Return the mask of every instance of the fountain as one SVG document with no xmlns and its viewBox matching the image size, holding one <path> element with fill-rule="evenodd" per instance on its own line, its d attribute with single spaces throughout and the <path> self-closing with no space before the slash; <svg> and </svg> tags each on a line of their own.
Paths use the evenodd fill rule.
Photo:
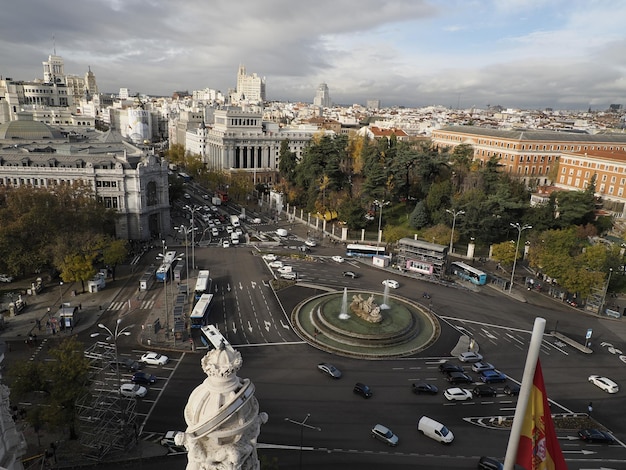
<svg viewBox="0 0 626 470">
<path fill-rule="evenodd" d="M 347 311 L 348 306 L 347 299 L 347 287 L 344 287 L 344 290 L 342 299 L 341 310 L 339 315 L 339 319 L 344 320 L 346 320 L 350 318 L 350 316 Z"/>
<path fill-rule="evenodd" d="M 381 311 L 382 310 L 386 310 L 390 309 L 390 307 L 388 303 L 389 295 L 389 286 L 386 282 L 384 286 L 383 302 L 380 306 Z"/>
</svg>

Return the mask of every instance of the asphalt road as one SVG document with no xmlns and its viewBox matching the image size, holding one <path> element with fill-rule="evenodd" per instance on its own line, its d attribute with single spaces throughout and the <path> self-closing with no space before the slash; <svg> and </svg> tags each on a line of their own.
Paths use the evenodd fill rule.
<svg viewBox="0 0 626 470">
<path fill-rule="evenodd" d="M 546 334 L 542 348 L 541 358 L 548 394 L 553 401 L 553 412 L 585 412 L 588 402 L 593 400 L 594 416 L 620 439 L 626 438 L 624 426 L 625 394 L 608 395 L 587 382 L 590 373 L 606 375 L 624 385 L 624 363 L 602 343 L 622 346 L 626 327 L 619 321 L 599 320 L 530 292 L 528 303 L 521 303 L 487 287 L 475 292 L 394 276 L 402 285 L 393 293 L 423 303 L 422 292 L 429 291 L 433 308 L 444 326 L 441 339 L 417 357 L 396 360 L 364 361 L 333 356 L 302 343 L 288 325 L 286 314 L 299 300 L 314 294 L 316 290 L 297 287 L 280 291 L 277 299 L 266 284 L 272 275 L 262 259 L 248 246 L 225 249 L 215 247 L 196 249 L 197 264 L 210 269 L 215 297 L 212 318 L 229 340 L 243 354 L 244 364 L 238 375 L 253 379 L 261 409 L 269 414 L 271 420 L 263 426 L 259 440 L 264 446 L 259 454 L 277 457 L 281 468 L 304 468 L 405 468 L 474 468 L 479 455 L 504 455 L 509 433 L 473 425 L 470 418 L 493 418 L 514 413 L 515 399 L 502 395 L 459 403 L 447 402 L 443 396 L 414 396 L 409 389 L 414 381 L 428 381 L 443 389 L 447 386 L 437 369 L 438 362 L 447 358 L 461 331 L 470 333 L 479 344 L 481 353 L 512 379 L 520 381 L 535 316 L 547 318 L 547 330 L 555 329 L 582 342 L 589 327 L 593 330 L 594 354 L 586 355 Z M 145 439 L 154 439 L 168 429 L 184 429 L 183 408 L 191 391 L 204 379 L 197 354 L 174 353 L 170 365 L 155 370 L 159 380 L 139 406 Z M 381 291 L 381 282 L 390 275 L 360 263 L 330 261 L 331 249 L 319 248 L 317 261 L 289 260 L 304 281 L 339 288 L 346 286 Z M 575 430 L 558 433 L 570 469 L 626 468 L 626 448 L 620 444 L 613 446 L 582 444 L 575 436 Z M 445 423 L 457 437 L 451 446 L 443 446 L 417 433 L 416 422 L 423 413 Z M 391 449 L 370 437 L 370 427 L 379 422 L 392 428 L 400 437 L 400 446 Z M 319 373 L 315 366 L 320 361 L 330 361 L 345 372 L 343 377 L 336 381 Z M 374 396 L 367 401 L 351 392 L 356 381 L 366 382 L 374 391 Z M 136 358 L 141 352 L 134 344 L 120 344 L 121 354 Z M 309 414 L 307 424 L 321 430 L 303 428 L 284 419 L 300 422 Z M 355 280 L 343 277 L 342 272 L 348 268 L 362 275 Z M 130 313 L 138 323 L 144 311 Z M 284 253 L 296 252 L 286 247 Z"/>
</svg>

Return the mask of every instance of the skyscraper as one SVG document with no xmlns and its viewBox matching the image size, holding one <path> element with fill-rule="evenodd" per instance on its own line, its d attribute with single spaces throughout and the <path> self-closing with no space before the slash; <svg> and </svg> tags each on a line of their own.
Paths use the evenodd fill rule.
<svg viewBox="0 0 626 470">
<path fill-rule="evenodd" d="M 329 93 L 329 89 L 326 83 L 321 83 L 318 87 L 313 103 L 315 106 L 326 107 L 330 107 L 332 103 Z"/>
</svg>

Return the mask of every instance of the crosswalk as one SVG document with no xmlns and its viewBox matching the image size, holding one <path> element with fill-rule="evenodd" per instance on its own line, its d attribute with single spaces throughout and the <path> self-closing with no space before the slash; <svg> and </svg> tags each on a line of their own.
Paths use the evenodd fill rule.
<svg viewBox="0 0 626 470">
<path fill-rule="evenodd" d="M 135 301 L 130 302 L 128 301 L 116 301 L 111 303 L 106 310 L 111 311 L 119 311 L 125 309 L 137 309 L 148 310 L 153 308 L 156 300 L 147 300 L 139 302 Z"/>
</svg>

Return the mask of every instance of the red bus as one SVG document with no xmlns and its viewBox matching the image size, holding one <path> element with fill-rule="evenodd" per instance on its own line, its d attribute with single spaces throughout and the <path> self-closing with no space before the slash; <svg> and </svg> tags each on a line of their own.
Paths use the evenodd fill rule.
<svg viewBox="0 0 626 470">
<path fill-rule="evenodd" d="M 223 203 L 228 202 L 229 199 L 228 196 L 227 192 L 223 190 L 218 190 L 216 191 L 217 195 Z"/>
</svg>

